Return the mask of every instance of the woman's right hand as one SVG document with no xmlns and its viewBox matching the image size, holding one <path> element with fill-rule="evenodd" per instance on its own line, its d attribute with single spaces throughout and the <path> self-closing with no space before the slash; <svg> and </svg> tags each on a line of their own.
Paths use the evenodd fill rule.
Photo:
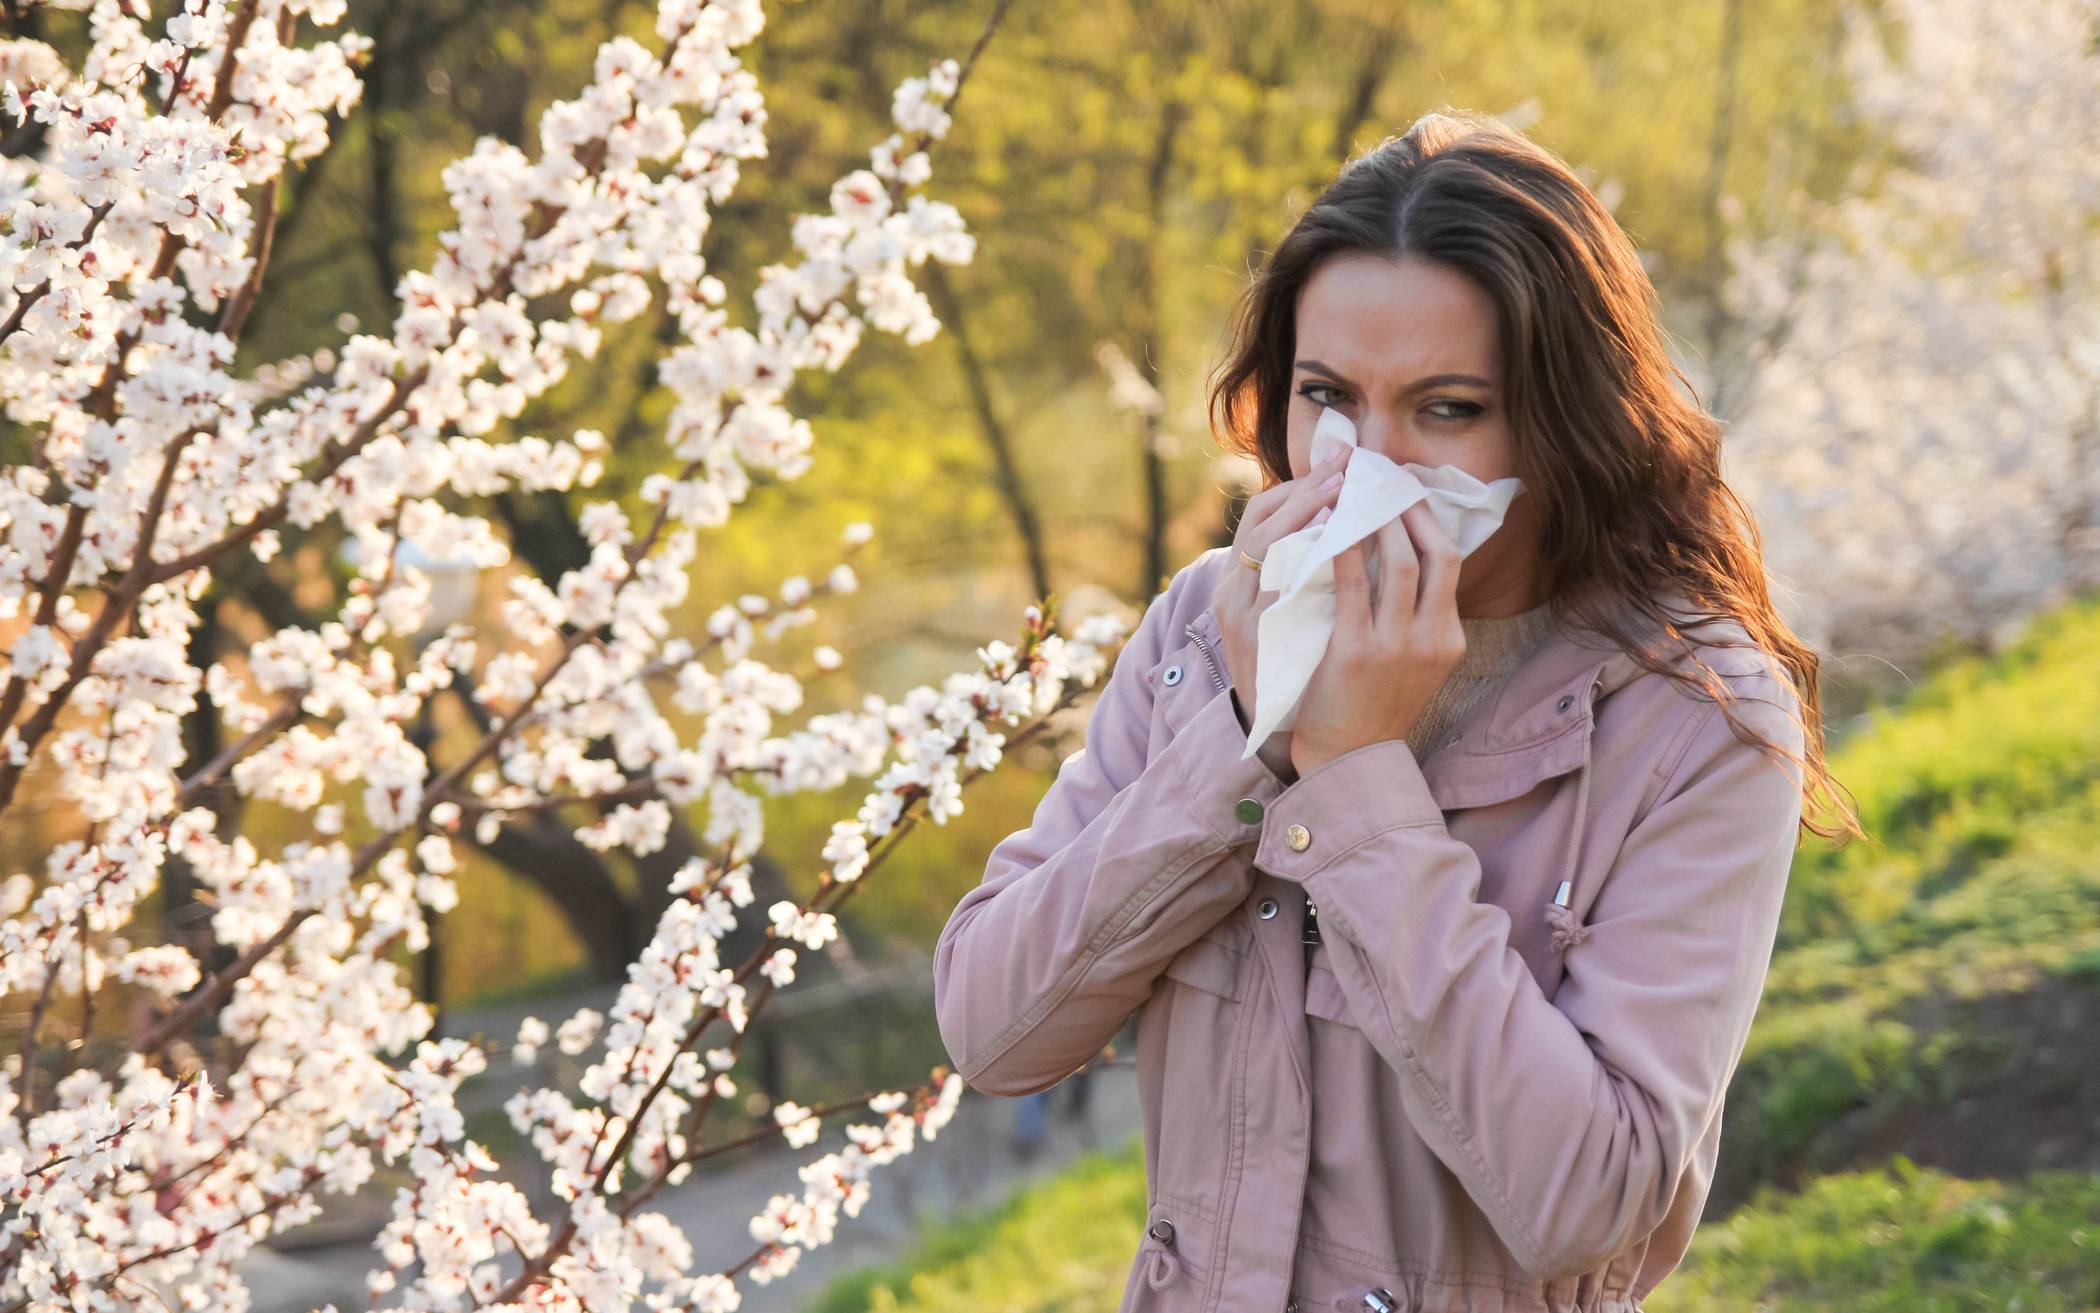
<svg viewBox="0 0 2100 1313">
<path fill-rule="evenodd" d="M 1216 589 L 1212 603 L 1219 625 L 1243 727 L 1251 726 L 1255 705 L 1258 616 L 1276 599 L 1276 591 L 1261 591 L 1259 574 L 1239 553 L 1260 561 L 1273 543 L 1291 533 L 1322 521 L 1331 513 L 1351 449 L 1338 452 L 1310 470 L 1304 478 L 1283 481 L 1250 497 L 1233 538 L 1233 560 Z M 1280 730 L 1257 748 L 1257 755 L 1282 777 L 1289 778 L 1289 733 Z"/>
</svg>

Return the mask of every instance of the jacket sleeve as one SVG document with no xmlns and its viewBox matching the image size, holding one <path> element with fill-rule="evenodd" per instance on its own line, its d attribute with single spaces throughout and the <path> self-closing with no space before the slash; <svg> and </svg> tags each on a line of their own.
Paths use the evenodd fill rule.
<svg viewBox="0 0 2100 1313">
<path fill-rule="evenodd" d="M 1656 799 L 1626 835 L 1564 960 L 1565 976 L 1551 1001 L 1509 941 L 1509 913 L 1478 897 L 1482 872 L 1474 849 L 1451 835 L 1405 740 L 1366 744 L 1307 771 L 1270 806 L 1255 861 L 1262 869 L 1301 883 L 1315 902 L 1339 985 L 1371 1044 L 1401 1076 L 1400 1093 L 1415 1129 L 1463 1184 L 1519 1262 L 1546 1279 L 1590 1273 L 1640 1242 L 1664 1220 L 1725 1094 L 1764 985 L 1801 814 L 1801 771 L 1736 738 L 1714 701 L 1699 700 L 1694 734 Z M 1737 715 L 1768 740 L 1799 753 L 1803 734 L 1783 710 L 1798 705 L 1785 681 L 1762 673 L 1738 692 Z M 1305 825 L 1311 838 L 1301 852 L 1281 841 L 1288 826 Z"/>
<path fill-rule="evenodd" d="M 1026 827 L 994 846 L 982 882 L 960 900 L 938 938 L 934 953 L 934 995 L 938 1026 L 951 1059 L 968 1084 L 990 1094 L 1021 1095 L 1049 1088 L 1091 1059 L 1145 1000 L 1168 961 L 1250 895 L 1254 877 L 1249 865 L 1220 863 L 1224 854 L 1259 838 L 1259 823 L 1239 820 L 1234 804 L 1250 796 L 1266 805 L 1284 786 L 1258 756 L 1241 761 L 1247 738 L 1226 690 L 1217 690 L 1199 651 L 1187 675 L 1210 695 L 1148 761 L 1153 692 L 1145 673 L 1185 639 L 1173 617 L 1202 558 L 1181 570 L 1149 608 L 1120 653 L 1089 718 L 1083 747 L 1066 758 Z M 1202 696 L 1186 685 L 1180 696 Z"/>
</svg>

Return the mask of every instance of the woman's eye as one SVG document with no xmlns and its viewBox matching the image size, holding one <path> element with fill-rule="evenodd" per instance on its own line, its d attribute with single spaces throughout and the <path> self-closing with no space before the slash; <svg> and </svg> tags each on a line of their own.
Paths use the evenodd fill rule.
<svg viewBox="0 0 2100 1313">
<path fill-rule="evenodd" d="M 1298 389 L 1298 394 L 1321 405 L 1336 405 L 1333 401 L 1321 402 L 1310 394 L 1319 391 L 1339 394 L 1340 390 L 1331 386 L 1308 381 Z"/>
<path fill-rule="evenodd" d="M 1451 420 L 1464 420 L 1473 418 L 1482 412 L 1483 407 L 1475 403 L 1454 401 L 1431 403 L 1435 406 L 1448 406 L 1456 408 L 1456 413 L 1439 412 L 1437 418 Z"/>
</svg>

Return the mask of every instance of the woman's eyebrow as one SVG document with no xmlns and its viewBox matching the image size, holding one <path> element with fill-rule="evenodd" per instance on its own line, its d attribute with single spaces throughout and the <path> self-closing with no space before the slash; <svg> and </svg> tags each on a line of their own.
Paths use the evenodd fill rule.
<svg viewBox="0 0 2100 1313">
<path fill-rule="evenodd" d="M 1422 378 L 1409 385 L 1405 392 L 1416 392 L 1444 386 L 1471 386 L 1489 390 L 1493 385 L 1486 379 L 1472 374 L 1447 372 Z M 1295 362 L 1298 369 L 1323 374 L 1339 383 L 1351 386 L 1356 386 L 1339 373 L 1319 360 L 1302 359 Z"/>
</svg>

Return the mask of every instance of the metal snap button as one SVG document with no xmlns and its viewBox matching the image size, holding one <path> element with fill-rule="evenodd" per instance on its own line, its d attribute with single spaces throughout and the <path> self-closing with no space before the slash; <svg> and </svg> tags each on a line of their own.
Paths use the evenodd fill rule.
<svg viewBox="0 0 2100 1313">
<path fill-rule="evenodd" d="M 1163 1218 L 1154 1222 L 1148 1230 L 1148 1234 L 1165 1244 L 1172 1244 L 1174 1237 L 1174 1227 L 1169 1220 Z"/>
<path fill-rule="evenodd" d="M 1309 846 L 1311 836 L 1308 829 L 1303 824 L 1293 824 L 1287 828 L 1285 835 L 1288 846 L 1295 851 L 1302 851 Z"/>
<path fill-rule="evenodd" d="M 1260 822 L 1264 811 L 1262 803 L 1256 798 L 1241 798 L 1235 805 L 1234 812 L 1237 819 L 1244 823 L 1252 824 Z"/>
<path fill-rule="evenodd" d="M 1363 1306 L 1372 1313 L 1391 1313 L 1397 1306 L 1396 1298 L 1390 1290 L 1381 1286 L 1366 1293 L 1363 1297 Z"/>
<path fill-rule="evenodd" d="M 1294 1296 L 1288 1299 L 1283 1313 L 1301 1313 L 1302 1307 L 1301 1302 Z"/>
<path fill-rule="evenodd" d="M 1163 682 L 1169 686 L 1178 685 L 1183 675 L 1182 665 L 1175 664 L 1167 667 L 1163 673 L 1162 678 Z"/>
<path fill-rule="evenodd" d="M 1260 900 L 1257 909 L 1258 916 L 1263 919 L 1270 919 L 1274 917 L 1278 910 L 1277 900 L 1271 897 L 1265 897 Z"/>
<path fill-rule="evenodd" d="M 1567 711 L 1574 701 L 1573 695 L 1562 695 L 1557 703 L 1557 711 L 1562 712 Z"/>
</svg>

